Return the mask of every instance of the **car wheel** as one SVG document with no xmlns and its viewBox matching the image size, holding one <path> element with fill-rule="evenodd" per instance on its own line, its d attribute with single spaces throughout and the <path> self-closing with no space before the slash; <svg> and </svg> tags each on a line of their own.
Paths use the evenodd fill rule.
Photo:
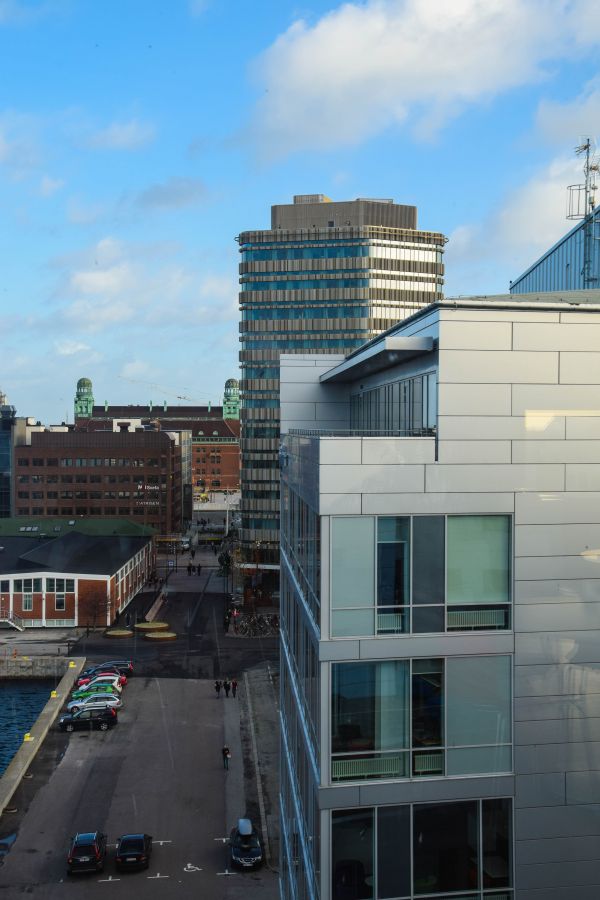
<svg viewBox="0 0 600 900">
<path fill-rule="evenodd" d="M 101 722 L 99 726 L 100 730 L 105 731 L 108 729 L 108 724 L 105 722 Z"/>
<path fill-rule="evenodd" d="M 66 725 L 65 730 L 68 732 L 72 732 L 74 731 L 74 727 L 73 724 L 70 723 Z"/>
<path fill-rule="evenodd" d="M 74 706 L 72 707 L 71 708 L 71 712 L 74 713 L 78 712 L 80 708 L 79 706 Z"/>
</svg>

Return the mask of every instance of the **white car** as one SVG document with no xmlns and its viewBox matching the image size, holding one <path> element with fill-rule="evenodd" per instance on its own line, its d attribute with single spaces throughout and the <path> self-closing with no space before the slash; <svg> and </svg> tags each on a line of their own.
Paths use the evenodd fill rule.
<svg viewBox="0 0 600 900">
<path fill-rule="evenodd" d="M 123 704 L 120 696 L 110 693 L 105 694 L 97 693 L 85 698 L 70 701 L 67 706 L 67 711 L 71 714 L 83 708 L 102 708 L 111 707 L 117 709 L 121 709 Z"/>
<path fill-rule="evenodd" d="M 114 676 L 108 674 L 97 676 L 86 684 L 81 686 L 78 690 L 84 690 L 93 687 L 104 685 L 110 685 L 120 695 L 122 691 L 122 687 L 119 683 L 119 675 Z"/>
</svg>

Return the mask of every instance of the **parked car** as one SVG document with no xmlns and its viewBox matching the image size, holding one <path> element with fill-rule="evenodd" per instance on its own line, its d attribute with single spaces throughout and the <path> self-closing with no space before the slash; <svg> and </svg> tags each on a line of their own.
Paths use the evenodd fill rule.
<svg viewBox="0 0 600 900">
<path fill-rule="evenodd" d="M 260 838 L 250 819 L 240 818 L 235 828 L 231 830 L 229 843 L 230 847 L 230 860 L 233 867 L 254 868 L 260 866 L 263 860 L 263 853 Z"/>
<path fill-rule="evenodd" d="M 97 671 L 88 675 L 80 675 L 77 681 L 77 686 L 81 686 L 103 678 L 116 680 L 120 687 L 127 685 L 127 677 L 116 671 Z"/>
<path fill-rule="evenodd" d="M 101 872 L 104 868 L 107 840 L 106 835 L 99 831 L 78 833 L 71 841 L 67 859 L 67 872 L 70 876 L 76 872 Z"/>
<path fill-rule="evenodd" d="M 146 869 L 148 868 L 152 850 L 152 836 L 142 833 L 136 833 L 134 834 L 125 834 L 118 838 L 116 846 L 116 855 L 115 862 L 118 870 L 125 870 Z"/>
<path fill-rule="evenodd" d="M 94 664 L 87 668 L 86 671 L 87 672 L 104 667 L 113 669 L 117 669 L 120 673 L 129 677 L 133 674 L 134 668 L 132 660 L 116 659 Z"/>
<path fill-rule="evenodd" d="M 110 684 L 101 683 L 94 685 L 86 685 L 73 691 L 71 696 L 71 700 L 76 700 L 85 698 L 94 694 L 110 693 L 116 696 L 120 696 L 121 690 Z"/>
<path fill-rule="evenodd" d="M 76 689 L 85 689 L 86 687 L 105 684 L 111 685 L 118 693 L 122 693 L 122 684 L 119 682 L 122 676 L 109 674 L 107 675 L 101 675 L 95 676 L 87 682 L 81 685 L 76 687 Z"/>
<path fill-rule="evenodd" d="M 67 712 L 74 713 L 83 708 L 104 708 L 108 707 L 116 709 L 121 709 L 123 705 L 122 700 L 116 693 L 109 693 L 95 692 L 87 697 L 75 700 L 71 700 L 67 705 Z"/>
<path fill-rule="evenodd" d="M 108 707 L 96 708 L 82 709 L 75 713 L 67 713 L 62 715 L 59 720 L 59 728 L 64 731 L 71 732 L 75 730 L 88 729 L 90 730 L 94 728 L 105 731 L 117 724 L 117 713 L 115 709 Z"/>
</svg>

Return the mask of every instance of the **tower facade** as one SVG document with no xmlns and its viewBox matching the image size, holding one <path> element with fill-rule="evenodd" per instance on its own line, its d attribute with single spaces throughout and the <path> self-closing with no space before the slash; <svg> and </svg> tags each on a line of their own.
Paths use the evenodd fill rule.
<svg viewBox="0 0 600 900">
<path fill-rule="evenodd" d="M 5 395 L 0 390 L 0 518 L 11 516 L 12 475 L 13 459 L 13 430 L 16 419 L 16 411 L 14 406 L 9 405 Z"/>
<path fill-rule="evenodd" d="M 223 401 L 223 419 L 235 420 L 239 420 L 240 412 L 239 383 L 237 379 L 231 378 L 226 381 L 225 385 Z"/>
<path fill-rule="evenodd" d="M 350 353 L 397 321 L 442 297 L 444 236 L 440 233 L 417 230 L 416 208 L 384 200 L 331 201 L 322 195 L 295 196 L 293 204 L 273 206 L 270 230 L 242 232 L 238 239 L 240 247 L 241 375 L 241 539 L 247 555 L 272 565 L 279 562 L 279 353 Z"/>
<path fill-rule="evenodd" d="M 92 383 L 90 379 L 84 377 L 79 379 L 77 383 L 76 394 L 74 402 L 74 417 L 76 421 L 79 418 L 90 418 L 93 412 L 94 400 L 92 388 Z"/>
</svg>

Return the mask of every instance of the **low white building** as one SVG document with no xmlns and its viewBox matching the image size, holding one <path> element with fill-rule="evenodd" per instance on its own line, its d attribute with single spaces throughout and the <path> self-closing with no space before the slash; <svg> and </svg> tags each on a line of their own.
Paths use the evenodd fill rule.
<svg viewBox="0 0 600 900">
<path fill-rule="evenodd" d="M 282 615 L 281 897 L 344 900 L 451 900 L 596 900 L 600 881 L 600 473 L 600 292 L 588 292 L 579 307 L 528 295 L 448 301 L 421 310 L 349 356 L 281 356 Z"/>
</svg>

